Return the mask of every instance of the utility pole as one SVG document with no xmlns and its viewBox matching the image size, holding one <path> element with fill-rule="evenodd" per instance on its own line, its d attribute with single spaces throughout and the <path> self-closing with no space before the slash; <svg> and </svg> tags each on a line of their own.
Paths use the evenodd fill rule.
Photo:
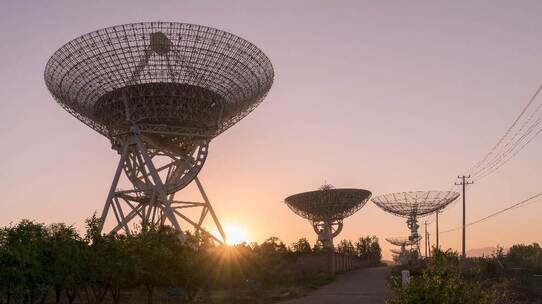
<svg viewBox="0 0 542 304">
<path fill-rule="evenodd" d="M 431 249 L 430 237 L 430 233 L 428 231 L 427 235 L 427 239 L 428 249 L 429 247 L 428 254 L 430 258 L 432 256 Z"/>
<path fill-rule="evenodd" d="M 439 218 L 438 216 L 440 211 L 438 209 L 436 212 L 436 223 L 435 221 L 436 225 L 436 249 L 439 250 L 440 250 L 439 243 L 439 225 L 438 218 Z"/>
<path fill-rule="evenodd" d="M 425 248 L 425 257 L 428 257 L 428 247 L 427 230 L 427 221 L 424 222 L 425 230 L 424 240 Z"/>
<path fill-rule="evenodd" d="M 462 175 L 464 176 L 458 176 L 458 179 L 460 179 L 459 183 L 456 182 L 455 185 L 461 185 L 462 187 L 462 196 L 463 208 L 462 229 L 462 258 L 465 259 L 466 257 L 466 240 L 465 242 L 466 236 L 466 200 L 465 193 L 466 185 L 473 184 L 473 182 L 467 180 L 472 176 L 468 175 L 469 176 Z"/>
</svg>

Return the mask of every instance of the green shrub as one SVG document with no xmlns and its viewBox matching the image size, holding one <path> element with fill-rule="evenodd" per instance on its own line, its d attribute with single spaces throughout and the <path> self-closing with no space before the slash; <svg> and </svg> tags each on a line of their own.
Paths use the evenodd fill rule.
<svg viewBox="0 0 542 304">
<path fill-rule="evenodd" d="M 507 266 L 515 268 L 523 268 L 528 270 L 532 272 L 542 274 L 542 249 L 539 244 L 535 243 L 529 245 L 520 244 L 514 245 L 510 248 L 505 260 Z"/>
<path fill-rule="evenodd" d="M 479 281 L 466 280 L 462 275 L 460 267 L 460 262 L 457 253 L 450 251 L 445 252 L 435 251 L 433 257 L 419 276 L 412 276 L 409 285 L 403 289 L 401 285 L 401 278 L 399 274 L 394 274 L 390 281 L 390 285 L 394 293 L 393 297 L 386 302 L 390 304 L 448 304 L 463 303 L 467 304 L 490 303 L 506 303 L 505 296 L 497 290 L 491 289 L 484 289 Z"/>
</svg>

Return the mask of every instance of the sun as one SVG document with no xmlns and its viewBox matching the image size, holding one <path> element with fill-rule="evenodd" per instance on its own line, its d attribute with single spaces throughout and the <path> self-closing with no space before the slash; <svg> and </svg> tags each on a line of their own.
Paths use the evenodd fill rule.
<svg viewBox="0 0 542 304">
<path fill-rule="evenodd" d="M 224 225 L 224 229 L 226 236 L 226 244 L 230 245 L 234 245 L 239 244 L 244 242 L 248 242 L 248 235 L 246 231 L 242 226 L 238 224 L 229 223 Z"/>
</svg>

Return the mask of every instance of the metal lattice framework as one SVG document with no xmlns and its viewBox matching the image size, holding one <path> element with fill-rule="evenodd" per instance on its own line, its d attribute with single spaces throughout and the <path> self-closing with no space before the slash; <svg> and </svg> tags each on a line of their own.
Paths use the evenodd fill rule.
<svg viewBox="0 0 542 304">
<path fill-rule="evenodd" d="M 418 233 L 419 226 L 418 223 L 418 218 L 442 209 L 459 197 L 459 193 L 451 191 L 414 191 L 412 192 L 391 193 L 377 196 L 371 199 L 375 204 L 385 211 L 398 216 L 407 218 L 407 225 L 411 233 L 409 240 L 417 243 L 418 253 L 420 249 L 419 246 L 420 237 Z"/>
<path fill-rule="evenodd" d="M 393 248 L 389 250 L 392 254 L 393 260 L 397 262 L 402 265 L 407 264 L 410 259 L 413 258 L 412 253 L 414 249 L 416 253 L 419 252 L 419 241 L 421 240 L 421 236 L 413 240 L 411 236 L 409 237 L 399 237 L 385 238 L 391 244 L 399 247 L 399 249 L 395 249 Z M 409 245 L 409 249 L 405 248 Z"/>
<path fill-rule="evenodd" d="M 333 248 L 333 238 L 337 236 L 342 230 L 343 226 L 343 219 L 351 215 L 356 212 L 364 206 L 372 195 L 370 191 L 362 189 L 336 189 L 329 185 L 324 185 L 319 190 L 301 193 L 290 196 L 285 199 L 285 202 L 292 211 L 302 217 L 307 219 L 312 222 L 313 227 L 318 236 L 318 239 L 328 248 Z"/>
<path fill-rule="evenodd" d="M 451 191 L 415 191 L 411 192 L 407 192 L 393 193 L 381 195 L 372 198 L 373 202 L 385 211 L 401 217 L 422 216 L 432 213 L 445 207 L 459 197 L 459 193 Z"/>
<path fill-rule="evenodd" d="M 264 99 L 273 82 L 274 72 L 270 61 L 262 51 L 248 41 L 229 33 L 205 26 L 170 22 L 148 22 L 121 25 L 102 29 L 81 36 L 69 42 L 53 54 L 45 67 L 45 82 L 52 95 L 61 106 L 74 116 L 112 141 L 112 146 L 121 156 L 101 217 L 102 229 L 111 209 L 117 222 L 110 231 L 115 232 L 123 229 L 130 234 L 129 223 L 139 218 L 144 225 L 169 223 L 181 232 L 181 219 L 199 231 L 206 232 L 202 225 L 207 215 L 211 216 L 224 241 L 225 235 L 197 176 L 207 158 L 209 141 L 248 114 Z M 176 200 L 174 195 L 193 181 L 196 183 L 204 202 L 196 202 Z M 198 219 L 192 219 L 183 211 L 187 208 L 201 208 Z M 125 177 L 133 186 L 129 189 L 117 189 L 121 177 Z"/>
<path fill-rule="evenodd" d="M 390 249 L 390 252 L 394 255 L 398 256 L 402 254 L 403 252 L 402 250 L 394 249 Z"/>
<path fill-rule="evenodd" d="M 395 237 L 391 238 L 386 238 L 386 242 L 387 240 L 390 244 L 401 247 L 408 246 L 412 246 L 416 244 L 420 240 L 410 240 L 409 237 Z"/>
<path fill-rule="evenodd" d="M 321 190 L 312 191 L 296 194 L 288 197 L 284 200 L 290 209 L 300 216 L 312 221 L 337 220 L 341 220 L 351 215 L 363 207 L 367 202 L 371 196 L 371 191 L 360 189 L 323 189 Z"/>
<path fill-rule="evenodd" d="M 110 138 L 128 131 L 132 124 L 137 124 L 140 132 L 165 136 L 170 133 L 178 138 L 169 140 L 179 143 L 193 137 L 212 138 L 224 131 L 252 111 L 263 99 L 272 85 L 274 73 L 271 63 L 264 53 L 251 43 L 235 35 L 217 29 L 198 25 L 169 22 L 148 22 L 114 26 L 83 35 L 71 41 L 56 51 L 47 64 L 45 71 L 45 81 L 54 98 L 70 113 L 100 133 Z"/>
</svg>

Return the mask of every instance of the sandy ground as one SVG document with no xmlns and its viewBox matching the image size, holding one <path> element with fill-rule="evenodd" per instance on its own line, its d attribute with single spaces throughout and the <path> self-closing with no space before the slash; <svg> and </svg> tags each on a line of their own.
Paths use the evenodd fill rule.
<svg viewBox="0 0 542 304">
<path fill-rule="evenodd" d="M 386 298 L 390 295 L 390 291 L 387 285 L 387 281 L 390 271 L 390 267 L 377 267 L 371 268 L 355 270 L 345 274 L 339 275 L 335 281 L 318 289 L 306 296 L 301 298 L 282 302 L 284 304 L 343 304 L 369 304 L 384 303 Z"/>
</svg>

